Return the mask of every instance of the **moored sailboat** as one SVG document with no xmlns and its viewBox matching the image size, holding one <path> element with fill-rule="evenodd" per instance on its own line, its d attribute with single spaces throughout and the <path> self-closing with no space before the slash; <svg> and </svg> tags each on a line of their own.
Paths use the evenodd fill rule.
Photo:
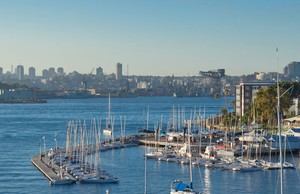
<svg viewBox="0 0 300 194">
<path fill-rule="evenodd" d="M 85 173 L 80 179 L 80 183 L 103 184 L 101 183 L 119 183 L 119 179 L 106 172 L 102 170 L 99 170 L 98 166 L 101 142 L 100 141 L 100 128 L 99 128 L 97 133 L 97 129 L 96 131 L 97 126 L 94 126 L 94 128 L 91 134 L 96 137 L 94 138 L 92 138 L 91 147 L 93 151 L 94 149 L 94 159 L 93 161 L 93 157 L 91 154 L 91 159 L 90 164 L 89 173 Z M 94 165 L 92 162 L 94 161 Z"/>
<path fill-rule="evenodd" d="M 178 180 L 174 180 L 171 184 L 170 194 L 195 194 L 199 193 L 193 190 L 192 172 L 192 158 L 190 142 L 190 137 L 188 140 L 189 153 L 189 157 L 190 177 L 190 183 L 188 184 L 182 182 L 184 181 Z M 191 127 L 191 121 L 189 121 L 188 124 L 188 132 L 190 135 Z"/>
<path fill-rule="evenodd" d="M 110 104 L 110 94 L 109 92 L 108 103 L 108 115 L 106 119 L 106 127 L 107 128 L 103 129 L 103 134 L 107 136 L 112 136 L 113 131 L 111 127 L 111 122 L 110 107 L 111 109 Z"/>
</svg>

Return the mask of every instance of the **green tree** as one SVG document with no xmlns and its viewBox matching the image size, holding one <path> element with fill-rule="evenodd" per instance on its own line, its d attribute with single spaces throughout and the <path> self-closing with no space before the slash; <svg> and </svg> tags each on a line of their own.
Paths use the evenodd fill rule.
<svg viewBox="0 0 300 194">
<path fill-rule="evenodd" d="M 225 102 L 226 110 L 228 108 L 227 99 L 228 96 L 230 92 L 229 89 L 225 89 L 224 92 L 225 98 Z"/>
<path fill-rule="evenodd" d="M 273 85 L 265 88 L 261 88 L 256 94 L 256 99 L 255 104 L 256 105 L 251 107 L 251 113 L 253 113 L 255 108 L 256 115 L 256 119 L 266 126 L 270 125 L 274 125 L 277 121 L 277 85 Z M 282 113 L 287 112 L 289 108 L 293 105 L 293 98 L 298 97 L 299 95 L 300 87 L 299 83 L 293 82 L 283 82 L 281 83 L 280 84 L 280 108 L 281 108 L 280 112 Z M 294 89 L 290 89 L 291 87 L 292 85 Z M 283 95 L 281 94 L 286 93 Z"/>
</svg>

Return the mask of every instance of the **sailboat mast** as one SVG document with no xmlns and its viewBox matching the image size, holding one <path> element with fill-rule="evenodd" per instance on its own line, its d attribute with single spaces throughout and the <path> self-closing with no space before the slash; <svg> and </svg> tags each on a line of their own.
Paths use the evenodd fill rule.
<svg viewBox="0 0 300 194">
<path fill-rule="evenodd" d="M 279 141 L 280 157 L 280 193 L 282 194 L 283 192 L 283 171 L 282 154 L 282 147 L 281 130 L 281 125 L 280 121 L 281 123 L 280 114 L 280 93 L 279 80 L 279 76 L 277 73 L 277 104 L 278 102 L 277 107 L 277 115 L 278 123 L 279 137 Z"/>
<path fill-rule="evenodd" d="M 144 171 L 144 194 L 148 193 L 147 192 L 147 161 L 146 150 L 147 146 L 145 144 L 145 149 L 144 150 L 145 154 L 144 161 L 144 168 L 145 166 Z"/>
<path fill-rule="evenodd" d="M 280 157 L 280 193 L 283 194 L 283 169 L 282 152 L 282 145 L 281 130 L 281 126 L 280 109 L 280 97 L 284 94 L 280 95 L 279 78 L 279 70 L 277 73 L 277 117 L 279 137 L 279 141 Z M 277 55 L 277 67 L 279 67 L 279 58 Z M 276 52 L 278 56 L 278 48 L 276 48 Z"/>
<path fill-rule="evenodd" d="M 108 123 L 110 126 L 110 121 L 111 117 L 110 112 L 111 107 L 110 106 L 110 93 L 109 91 L 108 105 Z"/>
<path fill-rule="evenodd" d="M 193 185 L 192 181 L 193 183 L 192 176 L 192 159 L 191 144 L 191 120 L 189 120 L 188 123 L 188 136 L 189 152 L 189 156 L 190 154 L 189 158 L 190 156 L 189 162 L 190 170 L 189 168 L 190 172 L 190 188 L 193 189 Z"/>
</svg>

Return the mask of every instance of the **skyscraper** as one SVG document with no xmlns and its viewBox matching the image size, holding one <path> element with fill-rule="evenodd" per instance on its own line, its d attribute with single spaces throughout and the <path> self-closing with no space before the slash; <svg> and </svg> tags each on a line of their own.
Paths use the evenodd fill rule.
<svg viewBox="0 0 300 194">
<path fill-rule="evenodd" d="M 287 66 L 287 76 L 291 79 L 297 78 L 298 77 L 299 79 L 300 75 L 300 62 L 292 61 L 294 62 L 289 63 Z"/>
<path fill-rule="evenodd" d="M 116 78 L 117 80 L 121 80 L 122 78 L 122 64 L 121 63 L 117 63 L 116 66 Z"/>
<path fill-rule="evenodd" d="M 49 78 L 49 71 L 46 69 L 45 68 L 42 72 L 42 78 Z"/>
<path fill-rule="evenodd" d="M 57 75 L 60 76 L 64 76 L 64 69 L 62 67 L 58 67 L 60 68 L 57 68 Z"/>
<path fill-rule="evenodd" d="M 28 73 L 29 80 L 30 79 L 34 79 L 35 77 L 35 68 L 34 67 L 30 67 Z"/>
<path fill-rule="evenodd" d="M 49 76 L 52 77 L 56 75 L 55 70 L 55 68 L 54 67 L 50 67 L 48 71 L 49 72 Z"/>
<path fill-rule="evenodd" d="M 96 76 L 101 77 L 104 75 L 103 72 L 103 68 L 99 67 L 96 69 Z"/>
<path fill-rule="evenodd" d="M 24 67 L 22 65 L 18 65 L 16 69 L 16 75 L 18 80 L 23 80 L 24 78 Z"/>
</svg>

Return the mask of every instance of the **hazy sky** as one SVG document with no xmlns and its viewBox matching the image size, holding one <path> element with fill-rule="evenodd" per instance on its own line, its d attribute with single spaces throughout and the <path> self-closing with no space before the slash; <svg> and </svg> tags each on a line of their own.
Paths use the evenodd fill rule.
<svg viewBox="0 0 300 194">
<path fill-rule="evenodd" d="M 51 67 L 63 67 L 67 73 L 76 70 L 82 73 L 89 73 L 93 68 L 102 67 L 105 74 L 109 74 L 116 71 L 116 62 L 123 63 L 123 73 L 126 74 L 126 66 L 129 65 L 129 75 L 197 75 L 200 70 L 206 71 L 221 68 L 225 68 L 227 75 L 237 75 L 250 74 L 254 72 L 270 72 L 281 71 L 284 66 L 293 61 L 300 61 L 300 1 L 294 0 L 193 0 L 0 0 L 0 65 L 5 72 L 11 70 L 11 64 L 15 67 L 19 64 L 24 65 L 26 74 L 30 66 L 34 66 L 38 75 L 44 69 Z M 277 66 L 277 57 L 280 61 Z M 278 46 L 279 52 L 275 51 Z"/>
</svg>

